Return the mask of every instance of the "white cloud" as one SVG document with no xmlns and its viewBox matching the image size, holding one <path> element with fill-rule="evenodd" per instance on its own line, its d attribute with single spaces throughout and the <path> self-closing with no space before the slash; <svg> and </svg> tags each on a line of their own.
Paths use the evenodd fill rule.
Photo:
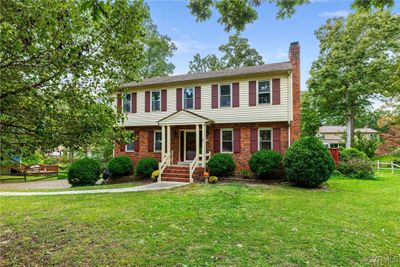
<svg viewBox="0 0 400 267">
<path fill-rule="evenodd" d="M 325 17 L 329 18 L 336 17 L 345 17 L 349 15 L 350 13 L 349 11 L 345 10 L 338 10 L 336 11 L 328 12 L 324 12 L 317 14 L 321 17 Z"/>
<path fill-rule="evenodd" d="M 177 27 L 172 27 L 171 30 L 174 31 L 178 31 L 180 29 Z"/>
<path fill-rule="evenodd" d="M 205 44 L 193 39 L 188 35 L 182 35 L 180 39 L 174 39 L 173 41 L 177 48 L 177 50 L 176 54 L 186 54 L 191 53 L 189 54 L 194 54 L 200 51 L 208 50 L 214 48 L 214 46 L 209 44 Z"/>
</svg>

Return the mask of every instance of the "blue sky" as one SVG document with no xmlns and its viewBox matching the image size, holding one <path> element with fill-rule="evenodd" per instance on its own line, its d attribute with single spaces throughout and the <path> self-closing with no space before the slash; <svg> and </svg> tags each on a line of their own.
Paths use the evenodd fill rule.
<svg viewBox="0 0 400 267">
<path fill-rule="evenodd" d="M 288 48 L 291 41 L 299 41 L 301 46 L 301 76 L 302 90 L 306 90 L 306 82 L 312 62 L 317 58 L 319 51 L 319 44 L 314 35 L 314 31 L 320 27 L 329 17 L 346 15 L 353 12 L 350 7 L 352 0 L 312 0 L 310 4 L 298 7 L 296 12 L 291 18 L 283 20 L 276 20 L 276 6 L 269 4 L 264 4 L 258 8 L 259 15 L 257 21 L 248 25 L 242 36 L 248 38 L 251 46 L 256 49 L 263 56 L 265 63 L 288 61 Z M 153 20 L 159 29 L 160 33 L 169 35 L 178 48 L 172 60 L 176 67 L 174 74 L 183 74 L 188 72 L 188 65 L 194 54 L 199 53 L 204 56 L 210 53 L 220 54 L 218 50 L 219 45 L 227 43 L 230 34 L 223 31 L 223 26 L 217 23 L 219 15 L 215 10 L 211 19 L 205 22 L 196 22 L 186 6 L 187 2 L 183 0 L 148 0 Z M 395 11 L 399 12 L 399 5 L 397 1 Z"/>
</svg>

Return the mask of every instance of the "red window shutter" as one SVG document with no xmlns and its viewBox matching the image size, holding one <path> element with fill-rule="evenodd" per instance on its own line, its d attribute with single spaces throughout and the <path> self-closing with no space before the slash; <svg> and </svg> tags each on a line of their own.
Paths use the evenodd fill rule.
<svg viewBox="0 0 400 267">
<path fill-rule="evenodd" d="M 146 91 L 145 94 L 145 112 L 150 112 L 150 91 Z"/>
<path fill-rule="evenodd" d="M 117 97 L 117 110 L 118 112 L 122 112 L 122 98 L 121 94 L 118 94 Z"/>
<path fill-rule="evenodd" d="M 256 81 L 249 81 L 249 106 L 256 106 L 257 100 L 257 94 L 256 85 Z"/>
<path fill-rule="evenodd" d="M 135 152 L 139 152 L 140 150 L 140 139 L 139 137 L 140 133 L 139 131 L 135 131 L 134 133 L 136 138 L 134 144 L 134 150 Z"/>
<path fill-rule="evenodd" d="M 154 150 L 154 131 L 148 131 L 148 152 L 153 152 Z"/>
<path fill-rule="evenodd" d="M 219 153 L 220 151 L 220 129 L 214 129 L 214 153 Z"/>
<path fill-rule="evenodd" d="M 256 128 L 252 128 L 251 131 L 251 135 L 250 140 L 251 138 L 251 143 L 250 152 L 252 153 L 257 151 L 258 149 L 258 129 Z"/>
<path fill-rule="evenodd" d="M 132 113 L 137 113 L 137 93 L 132 93 L 131 100 L 132 103 L 131 104 Z"/>
<path fill-rule="evenodd" d="M 272 82 L 272 104 L 275 105 L 279 105 L 280 103 L 280 79 L 273 79 Z"/>
<path fill-rule="evenodd" d="M 279 128 L 273 128 L 273 150 L 276 151 L 280 152 L 281 150 L 281 129 Z"/>
<path fill-rule="evenodd" d="M 167 90 L 161 90 L 161 111 L 167 111 Z"/>
<path fill-rule="evenodd" d="M 195 89 L 195 109 L 201 109 L 201 88 L 200 86 L 196 86 Z"/>
<path fill-rule="evenodd" d="M 176 107 L 177 111 L 183 110 L 182 109 L 182 88 L 177 88 L 176 91 Z"/>
<path fill-rule="evenodd" d="M 232 104 L 233 107 L 239 107 L 240 103 L 238 102 L 240 102 L 239 93 L 239 83 L 233 83 L 232 85 L 233 89 L 232 96 L 233 99 Z"/>
<path fill-rule="evenodd" d="M 120 152 L 124 152 L 125 150 L 125 144 L 120 144 Z"/>
<path fill-rule="evenodd" d="M 234 153 L 240 153 L 241 151 L 241 144 L 240 140 L 241 136 L 240 133 L 240 129 L 234 129 Z"/>
<path fill-rule="evenodd" d="M 213 84 L 212 87 L 212 108 L 218 108 L 218 84 Z"/>
</svg>

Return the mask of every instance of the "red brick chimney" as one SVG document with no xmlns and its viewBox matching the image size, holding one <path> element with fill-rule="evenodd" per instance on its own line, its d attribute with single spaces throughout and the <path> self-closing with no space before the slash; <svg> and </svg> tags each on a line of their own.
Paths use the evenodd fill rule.
<svg viewBox="0 0 400 267">
<path fill-rule="evenodd" d="M 300 138 L 300 111 L 301 107 L 300 96 L 300 47 L 299 42 L 291 42 L 289 49 L 289 60 L 292 66 L 292 104 L 293 120 L 291 124 L 291 135 L 290 133 L 291 139 L 291 145 L 295 141 Z"/>
</svg>

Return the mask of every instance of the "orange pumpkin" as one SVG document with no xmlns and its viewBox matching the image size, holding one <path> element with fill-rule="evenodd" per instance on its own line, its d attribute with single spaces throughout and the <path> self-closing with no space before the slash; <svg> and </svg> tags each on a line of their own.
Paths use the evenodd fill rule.
<svg viewBox="0 0 400 267">
<path fill-rule="evenodd" d="M 209 173 L 208 172 L 204 172 L 203 176 L 205 177 L 209 177 Z"/>
</svg>

